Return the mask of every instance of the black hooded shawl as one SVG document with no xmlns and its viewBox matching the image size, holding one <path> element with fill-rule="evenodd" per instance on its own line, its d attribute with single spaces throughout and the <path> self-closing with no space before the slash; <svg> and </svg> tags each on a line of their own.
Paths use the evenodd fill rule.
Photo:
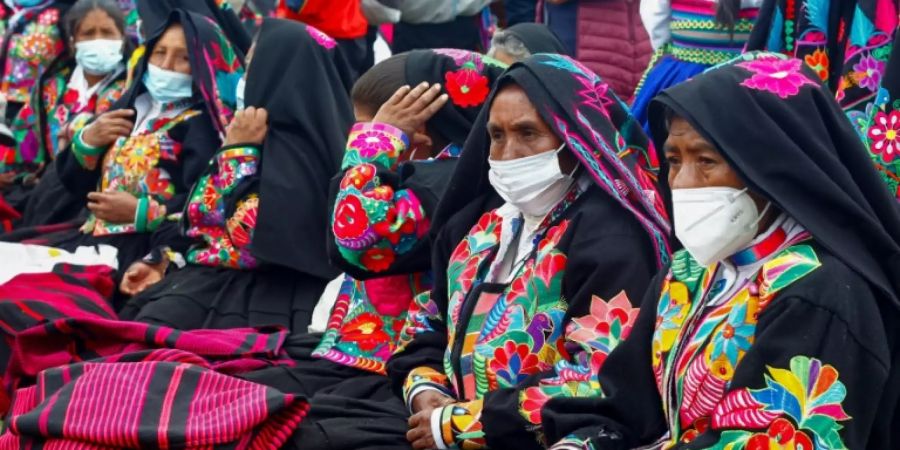
<svg viewBox="0 0 900 450">
<path fill-rule="evenodd" d="M 149 36 L 154 36 L 158 34 L 158 30 L 166 24 L 173 10 L 180 9 L 198 14 L 212 19 L 220 26 L 231 43 L 243 54 L 247 52 L 251 44 L 251 38 L 241 23 L 234 10 L 229 7 L 227 0 L 220 8 L 214 0 L 137 0 L 137 7 L 143 30 Z"/>
<path fill-rule="evenodd" d="M 789 214 L 807 229 L 819 243 L 843 261 L 895 302 L 900 291 L 900 211 L 877 174 L 862 142 L 830 93 L 819 85 L 813 72 L 795 60 L 772 59 L 774 54 L 756 58 L 751 53 L 745 61 L 707 72 L 702 83 L 690 81 L 663 92 L 651 107 L 651 122 L 655 125 L 654 136 L 667 137 L 663 115 L 667 106 L 686 120 L 719 149 L 752 190 L 771 200 L 775 206 Z M 749 88 L 756 80 L 773 90 Z M 728 98 L 727 102 L 711 102 L 710 98 Z M 767 74 L 779 75 L 788 74 L 782 81 Z"/>
<path fill-rule="evenodd" d="M 325 242 L 328 223 L 328 190 L 330 178 L 338 172 L 347 133 L 353 122 L 352 106 L 348 95 L 349 69 L 337 51 L 334 41 L 326 40 L 320 32 L 302 23 L 268 18 L 262 26 L 247 80 L 245 97 L 247 106 L 265 107 L 269 117 L 269 130 L 261 152 L 260 191 L 260 210 L 253 243 L 254 256 L 268 263 L 280 265 L 323 278 L 332 278 L 339 273 L 328 265 Z M 323 41 L 316 40 L 311 33 Z"/>
<path fill-rule="evenodd" d="M 567 55 L 568 53 L 561 41 L 549 27 L 543 24 L 531 23 L 522 23 L 509 27 L 505 31 L 520 40 L 531 54 L 544 53 Z"/>
</svg>

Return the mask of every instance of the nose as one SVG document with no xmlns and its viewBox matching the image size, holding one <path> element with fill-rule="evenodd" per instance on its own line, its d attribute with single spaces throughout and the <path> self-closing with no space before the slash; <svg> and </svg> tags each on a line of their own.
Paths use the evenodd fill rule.
<svg viewBox="0 0 900 450">
<path fill-rule="evenodd" d="M 165 55 L 163 63 L 160 67 L 163 69 L 170 71 L 175 71 L 175 65 L 176 57 L 174 52 L 169 51 Z"/>
<path fill-rule="evenodd" d="M 491 159 L 498 161 L 507 161 L 517 159 L 521 153 L 516 150 L 517 146 L 512 139 L 508 139 L 503 142 L 493 145 L 491 149 Z"/>
<path fill-rule="evenodd" d="M 671 189 L 687 189 L 703 187 L 703 184 L 698 170 L 691 164 L 682 164 L 677 170 L 670 167 L 669 182 Z"/>
</svg>

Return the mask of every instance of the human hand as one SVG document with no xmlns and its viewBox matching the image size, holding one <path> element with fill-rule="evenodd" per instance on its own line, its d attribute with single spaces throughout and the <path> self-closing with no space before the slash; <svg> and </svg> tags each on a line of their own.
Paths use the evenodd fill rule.
<svg viewBox="0 0 900 450">
<path fill-rule="evenodd" d="M 234 117 L 226 132 L 225 146 L 244 144 L 261 145 L 265 139 L 268 129 L 268 114 L 266 110 L 262 108 L 248 107 L 246 109 L 236 112 Z"/>
<path fill-rule="evenodd" d="M 104 113 L 98 116 L 96 120 L 85 128 L 82 137 L 85 144 L 91 147 L 97 147 L 99 148 L 111 146 L 118 138 L 130 136 L 134 127 L 134 123 L 132 118 L 135 114 L 134 110 L 126 109 L 121 109 Z"/>
<path fill-rule="evenodd" d="M 92 192 L 87 195 L 88 201 L 87 207 L 97 218 L 110 223 L 119 224 L 124 224 L 133 223 L 135 219 L 135 215 L 138 203 L 138 199 L 128 192 L 120 191 L 112 192 Z"/>
<path fill-rule="evenodd" d="M 448 94 L 440 94 L 441 88 L 440 84 L 429 85 L 426 81 L 413 88 L 405 86 L 398 89 L 394 94 L 379 110 L 372 121 L 391 125 L 403 131 L 408 137 L 418 130 L 445 105 L 449 98 Z"/>
<path fill-rule="evenodd" d="M 169 262 L 165 260 L 157 265 L 151 265 L 141 261 L 134 262 L 125 274 L 120 284 L 120 291 L 127 295 L 134 296 L 139 294 L 146 289 L 162 280 Z"/>
</svg>

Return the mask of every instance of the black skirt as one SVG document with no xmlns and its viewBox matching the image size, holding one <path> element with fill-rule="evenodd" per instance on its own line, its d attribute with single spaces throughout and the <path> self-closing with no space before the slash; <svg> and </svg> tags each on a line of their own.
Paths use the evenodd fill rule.
<svg viewBox="0 0 900 450">
<path fill-rule="evenodd" d="M 48 165 L 39 182 L 33 189 L 24 210 L 20 226 L 25 227 L 30 227 L 68 222 L 79 218 L 83 219 L 87 218 L 85 206 L 87 202 L 86 198 L 72 195 L 62 183 L 57 173 L 57 168 L 55 161 Z"/>
<path fill-rule="evenodd" d="M 279 325 L 286 327 L 293 333 L 305 333 L 310 323 L 313 310 L 329 281 L 287 269 L 270 268 L 248 271 L 189 265 L 184 268 L 168 274 L 163 280 L 127 302 L 120 315 L 123 320 L 133 320 L 172 327 L 180 330 L 240 328 Z"/>
<path fill-rule="evenodd" d="M 310 400 L 311 408 L 305 419 L 283 449 L 306 450 L 409 449 L 410 445 L 406 439 L 408 412 L 403 402 L 391 389 L 389 379 L 385 376 L 341 365 L 328 360 L 313 357 L 312 352 L 322 339 L 320 334 L 299 334 L 290 336 L 285 345 L 286 350 L 295 363 L 294 367 L 274 367 L 242 375 L 245 379 L 277 389 L 282 392 L 305 397 Z"/>
</svg>

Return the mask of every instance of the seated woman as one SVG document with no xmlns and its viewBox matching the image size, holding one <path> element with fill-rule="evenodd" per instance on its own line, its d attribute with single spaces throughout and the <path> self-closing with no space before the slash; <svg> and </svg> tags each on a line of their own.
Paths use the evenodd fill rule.
<svg viewBox="0 0 900 450">
<path fill-rule="evenodd" d="M 236 54 L 215 24 L 204 17 L 177 10 L 171 17 L 167 27 L 147 43 L 148 52 L 138 67 L 139 83 L 135 83 L 111 111 L 102 114 L 76 134 L 69 149 L 57 157 L 60 179 L 74 195 L 87 195 L 87 208 L 92 212 L 80 231 L 57 237 L 48 244 L 69 250 L 86 245 L 107 244 L 118 248 L 121 270 L 153 249 L 176 244 L 179 239 L 177 227 L 166 218 L 183 210 L 189 189 L 196 181 L 219 146 L 234 105 L 234 89 L 244 70 Z"/>
<path fill-rule="evenodd" d="M 112 0 L 79 0 L 67 13 L 62 23 L 65 33 L 69 36 L 68 51 L 55 60 L 39 78 L 33 88 L 30 102 L 24 106 L 11 124 L 18 146 L 3 158 L 7 167 L 28 178 L 22 178 L 22 188 L 28 190 L 28 201 L 24 202 L 23 217 L 20 225 L 24 227 L 59 223 L 74 219 L 83 210 L 84 204 L 81 198 L 73 197 L 60 182 L 54 161 L 58 153 L 67 147 L 75 131 L 95 115 L 106 112 L 125 92 L 125 64 L 130 45 L 125 34 L 125 19 L 119 6 Z"/>
<path fill-rule="evenodd" d="M 33 88 L 40 77 L 57 57 L 65 52 L 66 46 L 61 21 L 74 0 L 9 0 L 0 5 L 0 29 L 3 33 L 3 38 L 0 44 L 0 92 L 6 99 L 6 109 L 0 112 L 0 120 L 7 121 L 13 119 L 30 100 Z M 14 147 L 0 147 L 0 151 L 4 157 L 0 162 L 0 193 L 13 208 L 22 211 L 26 201 L 28 190 L 21 185 L 30 175 L 29 171 L 22 172 L 11 155 L 15 154 Z"/>
<path fill-rule="evenodd" d="M 651 119 L 658 141 L 664 145 L 673 197 L 675 232 L 685 249 L 674 254 L 671 269 L 659 275 L 648 291 L 630 337 L 610 354 L 597 380 L 603 394 L 591 399 L 551 399 L 542 412 L 549 443 L 564 438 L 554 449 L 628 449 L 639 448 L 714 449 L 896 449 L 900 376 L 897 347 L 900 276 L 900 212 L 873 168 L 864 147 L 832 95 L 800 61 L 775 54 L 750 53 L 664 92 L 653 106 Z"/>
<path fill-rule="evenodd" d="M 540 448 L 541 406 L 552 397 L 591 395 L 595 392 L 590 374 L 603 362 L 606 352 L 627 334 L 634 312 L 631 307 L 660 267 L 668 263 L 667 222 L 655 188 L 654 150 L 625 106 L 599 77 L 568 57 L 540 54 L 511 67 L 500 79 L 487 113 L 476 122 L 451 183 L 434 218 L 440 233 L 435 242 L 435 285 L 430 297 L 418 297 L 401 338 L 402 350 L 391 358 L 387 368 L 397 393 L 402 393 L 412 414 L 407 435 L 414 448 Z"/>
<path fill-rule="evenodd" d="M 328 282 L 339 274 L 329 265 L 326 253 L 327 199 L 329 180 L 336 173 L 347 132 L 352 124 L 352 109 L 348 94 L 349 85 L 342 82 L 348 70 L 333 48 L 335 42 L 317 30 L 296 22 L 272 19 L 266 21 L 247 58 L 246 82 L 238 85 L 237 99 L 246 99 L 247 109 L 239 111 L 227 131 L 226 140 L 190 192 L 181 225 L 194 243 L 183 256 L 188 265 L 176 270 L 174 260 L 164 252 L 155 256 L 160 260 L 136 262 L 128 271 L 122 283 L 123 292 L 136 295 L 122 312 L 121 317 L 186 330 L 206 328 L 218 329 L 281 325 L 297 333 L 305 333 L 315 306 Z M 160 279 L 169 265 L 173 270 L 154 286 L 146 287 Z"/>
</svg>

